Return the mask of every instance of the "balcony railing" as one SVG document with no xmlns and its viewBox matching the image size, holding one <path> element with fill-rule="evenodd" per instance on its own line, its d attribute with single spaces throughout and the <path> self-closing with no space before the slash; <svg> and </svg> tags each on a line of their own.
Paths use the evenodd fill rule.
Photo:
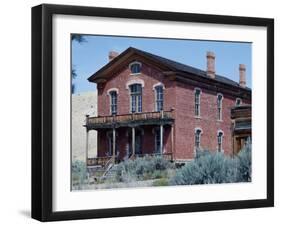
<svg viewBox="0 0 281 226">
<path fill-rule="evenodd" d="M 150 125 L 163 123 L 161 124 L 167 124 L 171 123 L 174 119 L 173 115 L 173 111 L 169 111 L 153 112 L 135 113 L 120 115 L 109 116 L 87 117 L 86 120 L 86 125 L 89 129 L 102 128 L 110 127 L 117 126 L 115 127 L 128 126 L 129 124 Z"/>
</svg>

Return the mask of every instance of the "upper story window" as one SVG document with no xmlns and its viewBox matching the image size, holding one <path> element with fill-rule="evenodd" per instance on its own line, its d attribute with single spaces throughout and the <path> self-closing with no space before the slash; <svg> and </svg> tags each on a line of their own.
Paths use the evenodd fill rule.
<svg viewBox="0 0 281 226">
<path fill-rule="evenodd" d="M 163 85 L 159 85 L 155 87 L 155 101 L 156 111 L 162 111 L 163 109 L 163 101 L 164 103 L 163 96 Z"/>
<path fill-rule="evenodd" d="M 223 96 L 222 94 L 218 94 L 217 97 L 217 120 L 222 120 L 222 104 Z"/>
<path fill-rule="evenodd" d="M 242 99 L 240 98 L 236 98 L 235 106 L 236 104 L 236 106 L 240 106 L 242 103 Z"/>
<path fill-rule="evenodd" d="M 196 88 L 194 94 L 195 92 L 194 96 L 195 94 L 195 116 L 199 117 L 200 115 L 200 104 L 201 94 L 201 90 L 198 88 Z"/>
<path fill-rule="evenodd" d="M 222 152 L 222 148 L 223 136 L 223 132 L 222 131 L 218 131 L 217 137 L 218 145 L 218 152 Z"/>
<path fill-rule="evenodd" d="M 195 146 L 196 150 L 200 149 L 201 138 L 202 130 L 200 128 L 196 128 L 198 129 L 195 129 Z"/>
<path fill-rule="evenodd" d="M 110 94 L 110 109 L 111 115 L 113 115 L 117 114 L 117 91 L 112 91 L 108 94 Z"/>
<path fill-rule="evenodd" d="M 131 69 L 131 74 L 135 74 L 133 75 L 137 74 L 140 74 L 141 72 L 141 63 L 139 62 L 133 62 L 129 65 L 130 71 Z"/>
<path fill-rule="evenodd" d="M 130 85 L 130 109 L 131 113 L 135 113 L 142 112 L 142 88 L 141 84 L 134 84 Z"/>
</svg>

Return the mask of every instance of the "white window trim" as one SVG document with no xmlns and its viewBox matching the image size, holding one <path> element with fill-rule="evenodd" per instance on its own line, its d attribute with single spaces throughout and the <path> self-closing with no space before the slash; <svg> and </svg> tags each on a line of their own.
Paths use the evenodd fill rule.
<svg viewBox="0 0 281 226">
<path fill-rule="evenodd" d="M 217 138 L 220 132 L 221 134 L 222 132 L 222 137 L 221 150 L 220 152 L 223 153 L 224 153 L 223 144 L 224 133 L 221 129 L 217 131 Z M 218 142 L 217 145 L 217 152 L 219 152 L 218 148 Z"/>
<path fill-rule="evenodd" d="M 158 83 L 157 83 L 153 85 L 154 97 L 154 111 L 158 112 L 157 111 L 157 104 L 156 99 L 157 101 L 157 96 L 156 87 L 162 86 L 163 90 L 163 111 L 164 109 L 164 92 L 165 88 L 163 84 L 160 82 Z"/>
<path fill-rule="evenodd" d="M 130 81 L 126 83 L 126 87 L 128 84 L 128 89 L 127 87 L 129 94 L 129 98 L 130 102 L 129 105 L 130 103 L 129 107 L 129 111 L 132 115 L 133 113 L 131 107 L 132 102 L 131 99 L 131 93 L 130 86 L 136 84 L 141 84 L 142 88 L 143 89 L 144 85 L 144 83 L 143 80 L 130 80 L 133 81 L 139 81 L 134 83 L 129 84 L 131 83 L 129 83 Z M 141 97 L 142 105 L 141 109 L 142 107 L 142 110 L 143 110 L 143 91 L 142 89 Z M 141 113 L 144 111 L 141 111 L 142 112 L 133 112 L 136 113 Z M 136 105 L 136 109 L 138 107 L 137 103 Z M 143 83 L 139 82 L 142 81 Z"/>
<path fill-rule="evenodd" d="M 241 98 L 236 98 L 235 102 L 235 106 L 239 106 L 243 104 L 241 103 L 243 103 Z M 240 105 L 237 105 L 237 101 L 240 100 Z"/>
<path fill-rule="evenodd" d="M 132 65 L 136 64 L 140 65 L 140 68 L 142 68 L 142 63 L 138 61 L 134 61 L 129 64 L 130 75 L 137 75 L 141 74 L 141 72 L 137 73 L 132 73 L 131 68 Z"/>
<path fill-rule="evenodd" d="M 119 89 L 117 88 L 111 88 L 107 90 L 107 95 L 111 96 L 110 95 L 110 92 L 115 91 L 116 91 L 117 95 L 119 94 Z"/>
<path fill-rule="evenodd" d="M 130 86 L 134 84 L 141 84 L 142 88 L 144 88 L 145 84 L 145 82 L 141 79 L 131 79 L 133 80 L 129 80 L 126 84 L 126 89 L 129 90 L 130 93 Z"/>
<path fill-rule="evenodd" d="M 217 119 L 217 121 L 222 122 L 223 120 L 223 101 L 224 97 L 222 93 L 217 93 L 216 104 L 216 111 L 218 111 L 218 104 L 217 106 L 218 100 L 218 96 L 222 95 L 220 96 L 222 96 L 221 103 L 221 110 L 219 119 L 216 115 Z"/>
<path fill-rule="evenodd" d="M 195 118 L 201 118 L 201 101 L 202 89 L 197 87 L 194 89 L 194 97 L 195 99 L 195 94 L 198 89 L 200 91 L 199 100 L 199 115 L 195 115 L 195 100 L 194 103 L 194 112 Z"/>
</svg>

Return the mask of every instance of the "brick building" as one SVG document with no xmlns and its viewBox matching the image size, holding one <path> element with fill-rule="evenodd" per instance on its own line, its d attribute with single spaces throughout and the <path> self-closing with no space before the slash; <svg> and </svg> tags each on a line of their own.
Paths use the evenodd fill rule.
<svg viewBox="0 0 281 226">
<path fill-rule="evenodd" d="M 246 69 L 243 64 L 239 65 L 239 79 L 238 83 L 215 73 L 215 54 L 207 51 L 207 70 L 203 71 L 144 51 L 130 47 L 122 53 L 110 52 L 108 65 L 107 64 L 87 79 L 97 84 L 98 96 L 98 117 L 86 117 L 86 127 L 87 131 L 94 129 L 98 131 L 98 158 L 112 158 L 120 160 L 138 155 L 153 154 L 162 154 L 178 161 L 193 159 L 198 149 L 223 152 L 227 154 L 233 154 L 233 132 L 231 114 L 231 109 L 238 105 L 251 104 L 251 89 L 246 87 Z"/>
</svg>

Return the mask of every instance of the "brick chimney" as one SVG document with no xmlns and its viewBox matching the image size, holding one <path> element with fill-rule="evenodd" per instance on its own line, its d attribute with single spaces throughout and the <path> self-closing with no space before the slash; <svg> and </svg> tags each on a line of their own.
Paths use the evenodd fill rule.
<svg viewBox="0 0 281 226">
<path fill-rule="evenodd" d="M 110 61 L 112 60 L 119 55 L 119 53 L 115 51 L 110 51 L 108 55 L 109 62 Z"/>
<path fill-rule="evenodd" d="M 213 52 L 209 51 L 208 51 L 206 56 L 207 58 L 207 71 L 206 69 L 207 76 L 214 79 L 215 77 L 215 54 Z"/>
<path fill-rule="evenodd" d="M 246 87 L 246 66 L 243 64 L 239 64 L 239 85 L 244 88 Z"/>
</svg>

